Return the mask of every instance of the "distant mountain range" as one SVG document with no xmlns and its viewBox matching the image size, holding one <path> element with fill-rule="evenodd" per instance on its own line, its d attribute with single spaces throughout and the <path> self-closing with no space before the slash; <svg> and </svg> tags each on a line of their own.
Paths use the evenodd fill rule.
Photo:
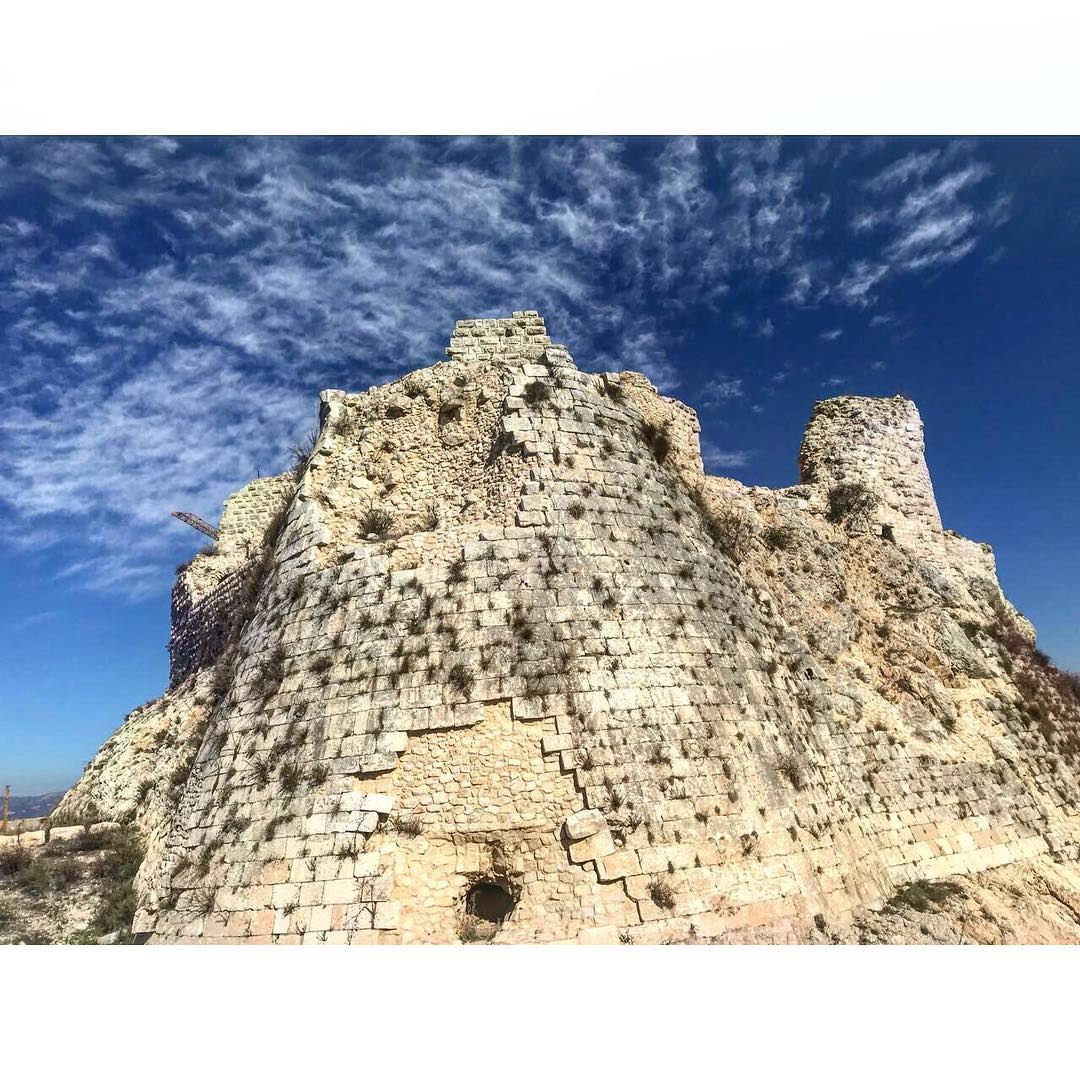
<svg viewBox="0 0 1080 1080">
<path fill-rule="evenodd" d="M 40 817 L 49 814 L 57 805 L 65 793 L 64 790 L 52 793 L 29 796 L 11 796 L 9 800 L 8 813 L 9 819 Z M 0 799 L 2 799 L 2 792 L 0 792 Z"/>
</svg>

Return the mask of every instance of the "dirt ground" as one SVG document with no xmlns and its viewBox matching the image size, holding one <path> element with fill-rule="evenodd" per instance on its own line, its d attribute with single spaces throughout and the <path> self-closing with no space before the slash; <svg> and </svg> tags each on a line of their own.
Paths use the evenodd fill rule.
<svg viewBox="0 0 1080 1080">
<path fill-rule="evenodd" d="M 77 835 L 51 839 L 45 844 L 12 843 L 8 837 L 0 850 L 0 944 L 95 944 L 106 928 L 101 925 L 103 898 L 114 890 L 117 870 L 123 860 L 121 851 L 124 835 L 118 831 L 85 832 L 79 830 Z"/>
</svg>

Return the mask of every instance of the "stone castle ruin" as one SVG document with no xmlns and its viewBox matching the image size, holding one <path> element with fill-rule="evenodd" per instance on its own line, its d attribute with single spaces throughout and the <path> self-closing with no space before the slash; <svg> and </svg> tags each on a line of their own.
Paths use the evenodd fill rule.
<svg viewBox="0 0 1080 1080">
<path fill-rule="evenodd" d="M 180 569 L 174 589 L 169 691 L 131 714 L 66 797 L 59 812 L 133 820 L 146 840 L 134 929 L 142 941 L 359 942 L 609 942 L 846 940 L 915 885 L 959 877 L 1018 874 L 1031 890 L 1076 896 L 1079 847 L 1077 687 L 1035 650 L 1033 630 L 1001 595 L 990 549 L 942 529 L 925 460 L 920 415 L 910 400 L 843 397 L 817 403 L 801 448 L 799 485 L 775 491 L 704 475 L 694 411 L 658 393 L 642 375 L 580 372 L 534 311 L 456 323 L 445 361 L 361 394 L 323 391 L 316 444 L 292 473 L 253 481 L 226 501 L 216 544 Z"/>
</svg>

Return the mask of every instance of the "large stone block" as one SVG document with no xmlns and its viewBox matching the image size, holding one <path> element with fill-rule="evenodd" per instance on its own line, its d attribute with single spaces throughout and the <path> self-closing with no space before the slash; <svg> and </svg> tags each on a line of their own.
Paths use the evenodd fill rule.
<svg viewBox="0 0 1080 1080">
<path fill-rule="evenodd" d="M 641 868 L 637 854 L 631 850 L 622 850 L 597 860 L 597 877 L 602 882 L 609 882 L 641 873 Z"/>
<path fill-rule="evenodd" d="M 374 929 L 383 929 L 388 930 L 398 928 L 400 916 L 400 903 L 395 901 L 379 901 L 375 906 L 373 925 Z"/>
<path fill-rule="evenodd" d="M 368 793 L 364 797 L 360 808 L 366 812 L 374 813 L 384 816 L 391 814 L 394 803 L 394 797 L 387 793 Z"/>
<path fill-rule="evenodd" d="M 569 845 L 569 855 L 572 862 L 581 863 L 603 858 L 612 854 L 615 850 L 614 841 L 609 831 L 605 828 L 604 830 L 579 841 L 574 842 Z"/>
<path fill-rule="evenodd" d="M 579 932 L 577 940 L 579 944 L 592 945 L 615 945 L 620 944 L 620 929 L 615 926 L 598 926 L 584 928 Z"/>
<path fill-rule="evenodd" d="M 570 841 L 577 841 L 587 838 L 607 827 L 606 820 L 601 812 L 595 809 L 584 809 L 571 815 L 565 820 L 564 827 L 565 834 Z"/>
</svg>

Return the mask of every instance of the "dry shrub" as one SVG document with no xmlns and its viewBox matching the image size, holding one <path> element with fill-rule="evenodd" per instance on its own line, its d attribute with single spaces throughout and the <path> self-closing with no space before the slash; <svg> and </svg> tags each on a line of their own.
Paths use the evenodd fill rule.
<svg viewBox="0 0 1080 1080">
<path fill-rule="evenodd" d="M 470 914 L 464 913 L 458 918 L 457 934 L 460 941 L 464 943 L 487 942 L 493 938 L 499 929 L 498 925 Z"/>
<path fill-rule="evenodd" d="M 360 519 L 359 526 L 362 536 L 374 535 L 380 539 L 386 538 L 394 527 L 395 519 L 393 514 L 383 509 L 369 508 Z"/>
<path fill-rule="evenodd" d="M 671 446 L 670 427 L 666 424 L 662 426 L 647 421 L 642 423 L 640 431 L 642 439 L 653 455 L 658 464 L 663 465 L 666 461 L 670 452 Z"/>
<path fill-rule="evenodd" d="M 786 551 L 791 549 L 794 545 L 796 537 L 794 527 L 783 525 L 769 525 L 762 531 L 762 538 L 765 544 L 772 550 L 779 550 Z"/>
<path fill-rule="evenodd" d="M 843 482 L 833 486 L 828 493 L 828 507 L 826 516 L 831 523 L 838 524 L 844 522 L 856 522 L 864 520 L 878 506 L 879 498 L 862 482 Z"/>
<path fill-rule="evenodd" d="M 675 895 L 669 883 L 658 877 L 653 877 L 648 884 L 649 896 L 657 907 L 671 910 L 675 905 Z"/>
<path fill-rule="evenodd" d="M 748 514 L 733 508 L 728 508 L 709 515 L 706 521 L 708 531 L 715 544 L 735 563 L 741 562 L 749 552 L 755 535 L 754 526 Z"/>
<path fill-rule="evenodd" d="M 806 784 L 805 770 L 802 762 L 798 756 L 792 753 L 787 753 L 777 761 L 777 769 L 791 784 L 797 790 L 801 790 Z"/>
<path fill-rule="evenodd" d="M 1004 604 L 998 601 L 994 604 L 994 618 L 985 631 L 1001 648 L 1004 665 L 1022 699 L 1022 710 L 1029 724 L 1037 728 L 1048 741 L 1056 742 L 1066 757 L 1075 760 L 1080 753 L 1080 675 L 1059 669 L 1024 633 Z"/>
<path fill-rule="evenodd" d="M 14 845 L 0 848 L 0 875 L 13 877 L 28 866 L 33 858 L 29 849 L 19 841 Z"/>
</svg>

